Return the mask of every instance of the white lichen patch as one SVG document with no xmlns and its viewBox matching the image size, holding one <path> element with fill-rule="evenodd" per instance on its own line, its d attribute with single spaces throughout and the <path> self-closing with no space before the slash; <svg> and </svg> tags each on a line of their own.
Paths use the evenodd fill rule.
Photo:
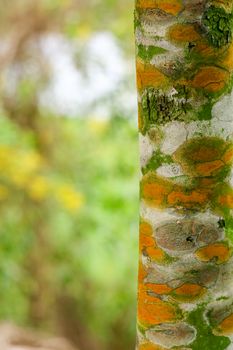
<svg viewBox="0 0 233 350">
<path fill-rule="evenodd" d="M 232 168 L 229 178 L 229 183 L 233 188 L 233 170 Z"/>
<path fill-rule="evenodd" d="M 143 20 L 141 23 L 142 29 L 146 36 L 153 36 L 151 35 L 163 37 L 167 34 L 166 33 L 167 29 L 169 25 L 165 22 L 165 25 L 158 24 L 158 22 L 152 21 L 147 20 L 145 16 L 144 16 Z"/>
<path fill-rule="evenodd" d="M 173 324 L 161 324 L 157 326 L 154 327 L 146 332 L 146 335 L 149 340 L 156 344 L 158 344 L 169 349 L 174 347 L 175 346 L 189 345 L 195 338 L 196 336 L 196 329 L 192 326 L 186 323 L 182 322 L 179 323 Z"/>
<path fill-rule="evenodd" d="M 161 225 L 163 223 L 168 221 L 169 220 L 179 220 L 183 218 L 183 216 L 179 216 L 170 212 L 167 209 L 166 211 L 153 208 L 149 207 L 143 200 L 140 207 L 140 214 L 143 219 L 151 224 L 153 227 L 155 229 Z"/>
<path fill-rule="evenodd" d="M 233 117 L 233 93 L 232 93 L 222 97 L 213 107 L 212 110 L 212 116 L 220 121 L 227 122 L 233 124 L 232 115 Z"/>
<path fill-rule="evenodd" d="M 164 164 L 157 169 L 157 174 L 164 177 L 168 178 L 180 176 L 184 175 L 183 171 L 180 165 L 176 164 L 177 163 L 174 163 L 170 164 Z"/>
<path fill-rule="evenodd" d="M 158 42 L 157 38 L 152 37 L 148 37 L 144 35 L 142 31 L 138 28 L 137 27 L 135 33 L 136 43 L 137 45 L 152 46 L 157 46 L 157 42 Z"/>
<path fill-rule="evenodd" d="M 194 219 L 199 220 L 205 222 L 209 222 L 217 228 L 219 227 L 218 220 L 219 222 L 220 217 L 214 214 L 209 210 L 204 211 L 206 212 L 201 212 L 194 215 L 193 216 Z"/>
<path fill-rule="evenodd" d="M 221 266 L 220 265 L 220 270 L 218 279 L 216 282 L 215 286 L 211 289 L 210 293 L 212 296 L 212 298 L 216 298 L 216 299 L 224 297 L 227 298 L 232 298 L 233 292 L 233 273 L 232 269 L 233 263 L 233 259 L 231 258 L 227 263 Z"/>
<path fill-rule="evenodd" d="M 187 139 L 190 139 L 196 137 L 201 137 L 216 136 L 226 140 L 230 138 L 233 134 L 233 122 L 220 120 L 218 118 L 214 117 L 209 121 L 193 121 L 191 122 L 186 124 L 187 135 Z"/>
<path fill-rule="evenodd" d="M 164 139 L 162 144 L 161 147 L 161 151 L 166 154 L 172 155 L 177 149 L 180 146 L 186 141 L 187 137 L 187 132 L 185 123 L 181 122 L 171 122 L 162 128 L 162 130 L 164 135 Z"/>
<path fill-rule="evenodd" d="M 148 136 L 144 136 L 141 134 L 139 134 L 140 155 L 140 163 L 142 168 L 146 166 L 148 162 L 151 158 L 156 147 L 154 143 L 152 143 Z"/>
<path fill-rule="evenodd" d="M 216 133 L 212 130 L 211 123 L 210 121 L 193 121 L 191 122 L 186 124 L 187 135 L 187 139 L 190 139 L 195 137 L 199 137 L 203 135 L 207 136 L 211 136 Z"/>
<path fill-rule="evenodd" d="M 155 55 L 150 62 L 152 65 L 159 66 L 161 65 L 164 66 L 168 63 L 173 62 L 179 60 L 183 60 L 184 56 L 183 51 L 179 49 L 176 48 L 174 51 L 169 51 L 166 53 L 158 55 Z M 161 48 L 161 45 L 160 46 Z"/>
</svg>

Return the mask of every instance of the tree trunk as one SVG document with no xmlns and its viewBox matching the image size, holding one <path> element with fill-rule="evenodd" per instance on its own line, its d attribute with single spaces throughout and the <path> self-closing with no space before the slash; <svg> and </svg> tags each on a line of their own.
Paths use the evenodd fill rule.
<svg viewBox="0 0 233 350">
<path fill-rule="evenodd" d="M 215 350 L 233 349 L 233 262 L 232 254 L 233 240 L 233 174 L 232 170 L 233 152 L 232 136 L 233 132 L 233 101 L 232 88 L 233 54 L 232 31 L 232 0 L 136 0 L 135 29 L 137 52 L 136 66 L 137 72 L 141 166 L 142 175 L 140 192 L 141 200 L 139 280 L 138 291 L 138 331 L 137 350 L 150 350 L 178 349 L 186 350 Z"/>
</svg>

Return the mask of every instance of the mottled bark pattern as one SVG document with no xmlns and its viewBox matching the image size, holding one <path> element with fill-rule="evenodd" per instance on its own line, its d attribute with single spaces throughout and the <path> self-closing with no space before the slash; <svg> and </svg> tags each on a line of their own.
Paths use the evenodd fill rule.
<svg viewBox="0 0 233 350">
<path fill-rule="evenodd" d="M 140 254 L 138 296 L 138 331 L 137 350 L 163 350 L 167 349 L 194 350 L 233 350 L 233 172 L 232 168 L 233 158 L 233 95 L 232 91 L 233 79 L 232 0 L 137 0 L 135 14 L 135 30 L 137 53 L 136 65 L 137 75 L 141 163 L 141 188 Z"/>
</svg>

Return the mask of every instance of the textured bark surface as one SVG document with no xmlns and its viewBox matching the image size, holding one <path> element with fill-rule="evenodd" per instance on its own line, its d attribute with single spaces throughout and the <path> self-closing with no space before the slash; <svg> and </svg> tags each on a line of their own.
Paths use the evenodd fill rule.
<svg viewBox="0 0 233 350">
<path fill-rule="evenodd" d="M 233 81 L 232 0 L 137 0 L 135 14 L 135 30 L 137 53 L 136 65 L 137 75 L 141 165 L 141 189 L 140 254 L 138 296 L 138 350 L 162 350 L 166 349 L 195 350 L 233 350 L 233 180 L 232 164 L 233 160 L 233 100 L 232 87 Z"/>
</svg>

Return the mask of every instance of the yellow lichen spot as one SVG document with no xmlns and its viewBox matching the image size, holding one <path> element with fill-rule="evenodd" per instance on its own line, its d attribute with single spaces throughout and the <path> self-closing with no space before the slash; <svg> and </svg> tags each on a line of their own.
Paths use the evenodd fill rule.
<svg viewBox="0 0 233 350">
<path fill-rule="evenodd" d="M 36 176 L 32 178 L 29 183 L 28 190 L 29 196 L 33 199 L 37 201 L 40 201 L 45 199 L 48 193 L 50 185 L 48 181 L 45 177 L 41 176 Z"/>
<path fill-rule="evenodd" d="M 165 252 L 161 249 L 155 246 L 154 247 L 150 247 L 146 248 L 146 252 L 148 256 L 151 261 L 156 261 L 154 262 L 160 263 L 164 262 L 166 258 L 166 256 Z"/>
<path fill-rule="evenodd" d="M 183 301 L 191 301 L 196 299 L 202 296 L 206 291 L 207 290 L 203 287 L 197 284 L 193 284 L 187 283 L 188 284 L 183 284 L 183 285 L 175 289 L 171 294 L 173 298 Z"/>
<path fill-rule="evenodd" d="M 82 207 L 84 200 L 82 195 L 75 190 L 72 186 L 66 185 L 61 185 L 57 190 L 57 198 L 60 203 L 68 210 L 71 212 L 75 212 Z"/>
<path fill-rule="evenodd" d="M 140 345 L 139 344 L 138 350 L 167 350 L 159 345 L 154 344 L 150 343 L 145 343 Z"/>
<path fill-rule="evenodd" d="M 224 263 L 228 261 L 231 255 L 229 247 L 226 244 L 222 243 L 215 243 L 205 247 L 204 247 L 198 250 L 195 254 L 198 259 L 204 262 L 208 262 L 214 259 L 218 265 L 219 264 Z"/>
<path fill-rule="evenodd" d="M 136 7 L 143 9 L 159 9 L 169 14 L 176 16 L 182 9 L 183 8 L 182 3 L 180 0 L 137 0 Z"/>
<path fill-rule="evenodd" d="M 158 88 L 160 87 L 164 87 L 168 82 L 168 78 L 154 66 L 152 65 L 143 63 L 142 61 L 138 59 L 137 62 L 137 83 L 138 89 L 141 89 L 149 86 Z"/>
<path fill-rule="evenodd" d="M 200 35 L 196 30 L 193 25 L 189 24 L 175 24 L 169 29 L 168 34 L 170 40 L 180 43 L 192 42 L 196 41 L 200 39 Z"/>
<path fill-rule="evenodd" d="M 220 334 L 227 336 L 231 335 L 232 333 L 233 335 L 233 314 L 231 314 L 231 315 L 224 319 L 220 325 L 218 326 L 218 330 Z"/>
<path fill-rule="evenodd" d="M 200 88 L 204 89 L 209 92 L 217 92 L 223 89 L 225 86 L 229 78 L 229 73 L 224 70 L 223 69 L 212 66 L 207 66 L 205 67 L 201 67 L 200 69 L 194 77 L 191 83 L 191 85 L 195 88 Z"/>
<path fill-rule="evenodd" d="M 196 167 L 196 170 L 199 175 L 204 176 L 209 176 L 213 175 L 215 171 L 221 169 L 224 165 L 224 163 L 222 161 L 218 160 L 215 161 L 198 164 Z"/>
</svg>

